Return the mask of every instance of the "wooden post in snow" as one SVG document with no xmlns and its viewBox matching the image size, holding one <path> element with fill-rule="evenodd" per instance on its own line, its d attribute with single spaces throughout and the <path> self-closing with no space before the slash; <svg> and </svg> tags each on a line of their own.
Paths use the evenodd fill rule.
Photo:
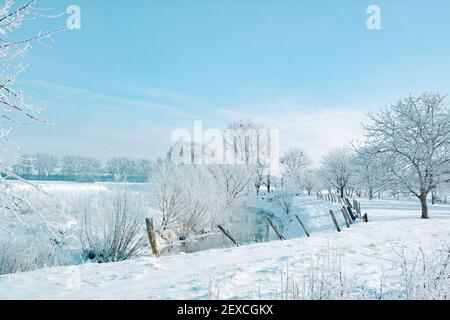
<svg viewBox="0 0 450 320">
<path fill-rule="evenodd" d="M 356 211 L 358 217 L 360 218 L 361 216 L 361 210 L 360 203 L 356 200 L 354 198 L 353 203 L 353 207 Z"/>
<path fill-rule="evenodd" d="M 366 214 L 368 213 L 364 214 L 363 219 L 364 222 L 367 223 L 369 222 L 368 215 Z"/>
<path fill-rule="evenodd" d="M 295 216 L 302 228 L 307 236 L 308 237 L 310 237 L 310 235 L 306 229 L 303 223 L 297 214 Z"/>
<path fill-rule="evenodd" d="M 331 210 L 330 209 L 330 213 L 333 221 L 338 232 L 341 232 L 341 230 L 338 223 L 335 215 L 333 211 Z"/>
<path fill-rule="evenodd" d="M 224 228 L 220 225 L 217 226 L 220 231 L 228 238 L 237 246 L 239 247 L 240 245 L 240 243 L 234 239 L 229 231 Z"/>
<path fill-rule="evenodd" d="M 155 257 L 158 258 L 160 257 L 160 252 L 157 246 L 156 234 L 154 226 L 153 219 L 149 218 L 146 218 L 146 222 L 147 232 L 148 236 L 152 251 Z"/>
<path fill-rule="evenodd" d="M 352 206 L 348 198 L 346 198 L 344 199 L 348 207 L 352 208 Z"/>
<path fill-rule="evenodd" d="M 268 219 L 269 223 L 275 232 L 282 241 L 286 240 L 284 236 L 282 234 L 277 225 L 268 217 L 267 216 L 267 221 Z"/>
<path fill-rule="evenodd" d="M 343 206 L 342 209 L 343 212 L 346 216 L 351 226 L 352 223 L 353 225 L 353 221 L 349 213 L 348 212 L 347 207 Z"/>
<path fill-rule="evenodd" d="M 341 211 L 343 215 L 347 228 L 350 228 L 350 223 L 349 219 L 350 221 L 349 216 L 348 218 L 345 211 L 342 207 Z"/>
<path fill-rule="evenodd" d="M 347 209 L 347 210 L 353 221 L 356 221 L 357 217 L 355 216 L 351 207 L 352 206 L 348 206 Z"/>
</svg>

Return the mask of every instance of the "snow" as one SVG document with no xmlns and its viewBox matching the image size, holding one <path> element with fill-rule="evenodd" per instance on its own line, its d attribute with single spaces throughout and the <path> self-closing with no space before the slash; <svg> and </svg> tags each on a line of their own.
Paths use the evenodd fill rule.
<svg viewBox="0 0 450 320">
<path fill-rule="evenodd" d="M 334 205 L 306 197 L 295 199 L 295 211 L 305 219 L 305 224 L 311 229 L 312 237 L 291 238 L 302 232 L 295 220 L 288 230 L 290 240 L 250 245 L 241 247 L 161 257 L 158 261 L 149 255 L 125 262 L 106 264 L 87 264 L 79 266 L 50 268 L 26 273 L 0 276 L 0 299 L 206 299 L 210 298 L 233 299 L 247 299 L 258 298 L 260 293 L 262 298 L 274 297 L 280 282 L 281 272 L 287 268 L 298 279 L 309 272 L 314 257 L 327 255 L 331 249 L 338 248 L 342 259 L 343 269 L 350 275 L 356 275 L 376 287 L 382 274 L 391 284 L 400 281 L 399 254 L 402 250 L 412 251 L 421 248 L 426 254 L 448 242 L 450 230 L 450 206 L 442 205 L 430 207 L 431 220 L 421 220 L 419 203 L 375 200 L 371 202 L 362 201 L 362 209 L 369 214 L 370 223 L 356 223 L 348 230 L 341 219 L 342 233 L 334 231 L 331 219 L 323 208 L 333 208 Z M 272 202 L 267 206 L 276 206 Z"/>
</svg>

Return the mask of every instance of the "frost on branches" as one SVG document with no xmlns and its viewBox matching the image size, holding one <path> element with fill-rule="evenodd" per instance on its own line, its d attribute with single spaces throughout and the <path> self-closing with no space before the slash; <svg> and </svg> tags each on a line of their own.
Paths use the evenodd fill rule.
<svg viewBox="0 0 450 320">
<path fill-rule="evenodd" d="M 429 219 L 427 200 L 427 195 L 441 185 L 450 181 L 450 109 L 445 95 L 425 93 L 417 97 L 411 96 L 401 100 L 392 106 L 376 114 L 370 114 L 371 123 L 365 127 L 366 131 L 366 147 L 370 152 L 383 160 L 397 184 L 420 200 L 422 207 L 422 218 Z"/>
<path fill-rule="evenodd" d="M 38 121 L 43 121 L 38 118 L 40 109 L 28 102 L 27 96 L 21 90 L 17 88 L 16 81 L 19 75 L 25 71 L 26 67 L 21 61 L 34 42 L 41 42 L 49 39 L 55 32 L 41 32 L 31 31 L 30 37 L 22 38 L 16 37 L 16 32 L 25 26 L 26 22 L 41 17 L 40 11 L 35 7 L 37 0 L 27 1 L 6 0 L 0 7 L 0 114 L 0 139 L 1 143 L 0 164 L 0 207 L 1 213 L 0 217 L 14 213 L 17 218 L 22 208 L 26 204 L 24 200 L 14 194 L 6 178 L 14 175 L 4 166 L 5 155 L 9 146 L 13 145 L 8 138 L 11 131 L 15 126 L 26 125 Z"/>
</svg>

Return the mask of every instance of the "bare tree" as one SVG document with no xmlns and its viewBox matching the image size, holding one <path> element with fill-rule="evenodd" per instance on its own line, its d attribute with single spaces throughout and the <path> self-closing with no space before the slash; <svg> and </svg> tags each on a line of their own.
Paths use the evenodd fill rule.
<svg viewBox="0 0 450 320">
<path fill-rule="evenodd" d="M 239 165 L 216 165 L 208 167 L 213 177 L 217 183 L 224 191 L 226 202 L 226 206 L 230 207 L 238 201 L 244 198 L 248 193 L 251 183 L 253 177 L 246 168 Z"/>
<path fill-rule="evenodd" d="M 310 160 L 307 156 L 305 152 L 297 148 L 294 148 L 284 154 L 280 160 L 283 170 L 283 183 L 288 185 L 292 185 L 295 189 L 299 190 L 303 185 L 302 181 L 306 172 L 307 167 L 311 164 Z"/>
<path fill-rule="evenodd" d="M 288 215 L 291 213 L 293 205 L 293 193 L 285 189 L 284 189 L 279 191 L 278 194 L 277 201 L 284 213 L 286 213 Z"/>
<path fill-rule="evenodd" d="M 148 176 L 149 178 L 151 172 L 154 165 L 152 162 L 152 161 L 145 159 L 141 159 L 137 161 L 136 160 L 136 165 L 135 174 L 140 177 L 148 179 Z"/>
<path fill-rule="evenodd" d="M 29 178 L 33 173 L 34 168 L 33 167 L 33 159 L 32 155 L 28 154 L 26 155 L 22 155 L 19 160 L 17 164 L 13 165 L 13 170 L 14 174 L 15 174 L 22 177 Z"/>
<path fill-rule="evenodd" d="M 116 181 L 125 181 L 129 176 L 133 176 L 136 170 L 136 163 L 134 160 L 127 158 L 122 157 L 119 157 L 108 160 L 107 165 L 108 172 L 113 175 Z"/>
<path fill-rule="evenodd" d="M 305 174 L 303 178 L 302 184 L 306 191 L 309 197 L 310 195 L 311 197 L 312 192 L 317 186 L 318 185 L 317 178 L 317 173 L 313 170 L 308 170 Z"/>
<path fill-rule="evenodd" d="M 180 183 L 178 171 L 180 170 L 178 166 L 169 161 L 165 161 L 161 163 L 153 176 L 151 183 L 151 191 L 159 207 L 161 215 L 161 227 L 164 229 L 173 226 L 181 216 L 186 206 L 183 200 L 183 185 Z"/>
<path fill-rule="evenodd" d="M 440 183 L 444 183 L 450 180 L 450 113 L 445 95 L 424 93 L 418 97 L 410 96 L 399 101 L 390 107 L 375 114 L 370 114 L 371 123 L 365 126 L 367 143 L 374 150 L 375 154 L 383 155 L 389 162 L 389 167 L 392 174 L 401 186 L 405 187 L 409 192 L 417 197 L 421 201 L 423 219 L 429 219 L 427 200 L 428 194 Z"/>
<path fill-rule="evenodd" d="M 351 151 L 347 148 L 333 150 L 323 158 L 319 173 L 320 175 L 328 185 L 338 190 L 342 198 L 344 197 L 346 188 L 348 187 L 353 173 L 352 163 L 353 161 L 353 156 Z"/>
<path fill-rule="evenodd" d="M 64 156 L 61 161 L 61 172 L 67 179 L 80 180 L 87 179 L 91 179 L 91 180 L 100 175 L 102 167 L 101 161 L 97 159 L 92 157 L 72 156 Z"/>
<path fill-rule="evenodd" d="M 61 160 L 61 172 L 66 178 L 71 179 L 75 179 L 75 176 L 79 174 L 79 162 L 78 157 L 74 156 L 64 156 Z"/>
<path fill-rule="evenodd" d="M 59 162 L 59 161 L 58 157 L 51 155 L 43 153 L 38 153 L 33 155 L 32 156 L 33 161 L 32 159 L 33 166 L 37 173 L 40 179 L 41 178 L 42 178 L 50 176 L 54 174 L 58 166 Z"/>
<path fill-rule="evenodd" d="M 272 177 L 271 166 L 271 146 L 272 142 L 268 129 L 261 125 L 256 124 L 251 119 L 233 122 L 227 127 L 225 135 L 225 144 L 228 153 L 232 154 L 237 164 L 246 168 L 253 177 L 255 188 L 258 196 L 260 188 L 264 184 L 270 194 Z"/>
<path fill-rule="evenodd" d="M 368 146 L 363 146 L 361 147 L 356 147 L 355 168 L 355 183 L 365 189 L 368 194 L 369 200 L 373 200 L 374 194 L 384 191 L 395 183 L 388 165 L 389 159 L 379 154 L 374 153 Z"/>
</svg>

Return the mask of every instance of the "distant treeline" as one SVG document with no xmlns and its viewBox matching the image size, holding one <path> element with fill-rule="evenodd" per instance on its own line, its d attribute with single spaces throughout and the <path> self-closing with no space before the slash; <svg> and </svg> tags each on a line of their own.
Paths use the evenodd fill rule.
<svg viewBox="0 0 450 320">
<path fill-rule="evenodd" d="M 110 159 L 106 163 L 102 163 L 99 159 L 91 157 L 73 156 L 68 156 L 58 157 L 53 155 L 42 153 L 30 154 L 22 155 L 17 163 L 11 166 L 12 172 L 17 176 L 27 180 L 64 181 L 87 182 L 122 182 L 143 183 L 148 182 L 153 165 L 152 161 L 145 159 L 138 160 L 120 157 Z M 11 180 L 15 177 L 9 177 Z"/>
</svg>

